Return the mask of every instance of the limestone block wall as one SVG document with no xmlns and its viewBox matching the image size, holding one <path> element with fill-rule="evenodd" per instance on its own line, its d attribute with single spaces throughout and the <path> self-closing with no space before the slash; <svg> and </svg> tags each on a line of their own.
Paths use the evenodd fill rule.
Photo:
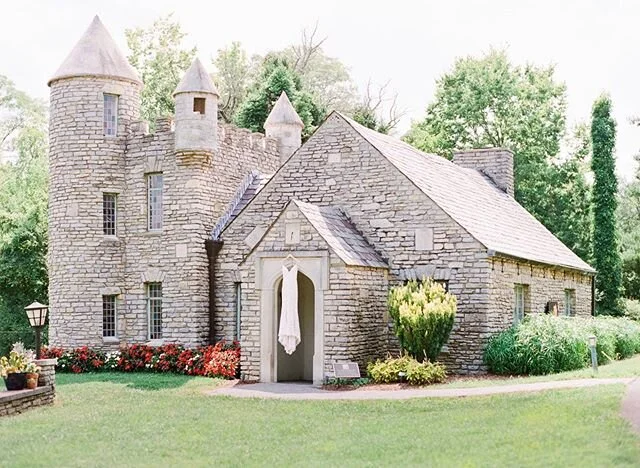
<svg viewBox="0 0 640 468">
<path fill-rule="evenodd" d="M 45 386 L 30 390 L 25 390 L 6 392 L 0 392 L 0 417 L 17 415 L 36 407 L 48 405 L 53 405 L 55 398 L 55 392 L 52 386 Z"/>
<path fill-rule="evenodd" d="M 363 369 L 367 362 L 383 356 L 386 349 L 387 335 L 385 318 L 388 282 L 386 269 L 355 266 L 348 266 L 331 250 L 326 242 L 295 206 L 291 203 L 269 229 L 248 257 L 238 266 L 236 279 L 242 283 L 241 363 L 243 376 L 250 379 L 258 379 L 260 366 L 261 313 L 260 292 L 256 287 L 256 257 L 259 252 L 279 253 L 285 258 L 289 252 L 303 252 L 310 253 L 329 252 L 329 275 L 328 288 L 322 292 L 320 285 L 314 285 L 317 293 L 323 294 L 324 314 L 324 372 L 333 371 L 332 362 L 357 361 Z M 300 227 L 300 241 L 293 244 L 286 241 L 286 226 L 288 222 L 298 223 Z M 226 316 L 226 327 L 236 327 L 230 316 Z"/>
<path fill-rule="evenodd" d="M 127 224 L 125 243 L 126 247 L 126 275 L 122 308 L 119 324 L 121 342 L 146 342 L 149 334 L 145 282 L 163 282 L 163 341 L 193 346 L 205 344 L 208 334 L 208 263 L 204 242 L 231 199 L 241 181 L 252 169 L 274 172 L 278 159 L 275 141 L 235 129 L 221 127 L 217 130 L 220 137 L 218 149 L 212 152 L 196 151 L 174 151 L 174 134 L 170 119 L 158 122 L 156 134 L 135 133 L 131 135 L 128 146 L 126 176 L 128 182 L 124 214 Z M 159 172 L 163 173 L 163 229 L 157 233 L 147 230 L 147 175 Z"/>
<path fill-rule="evenodd" d="M 244 240 L 256 229 L 266 229 L 291 198 L 319 205 L 333 205 L 343 209 L 370 244 L 389 261 L 389 285 L 401 284 L 409 274 L 424 270 L 439 278 L 449 280 L 449 290 L 459 298 L 459 312 L 449 344 L 447 361 L 455 370 L 471 372 L 481 369 L 482 340 L 478 338 L 487 335 L 486 316 L 489 306 L 490 263 L 485 249 L 394 167 L 373 147 L 358 134 L 339 115 L 334 114 L 279 171 L 248 207 L 222 234 L 223 244 L 216 267 L 216 331 L 220 338 L 234 336 L 235 304 L 234 285 L 237 266 L 251 250 Z"/>
<path fill-rule="evenodd" d="M 513 324 L 513 313 L 515 301 L 514 285 L 519 284 L 526 285 L 525 302 L 525 314 L 535 314 L 544 313 L 545 305 L 550 301 L 558 301 L 559 309 L 559 314 L 563 314 L 565 305 L 565 289 L 574 290 L 575 300 L 573 306 L 574 314 L 578 316 L 591 316 L 591 276 L 574 270 L 537 265 L 506 258 L 495 257 L 492 262 L 491 279 L 491 305 L 487 323 L 490 331 L 494 333 L 505 329 Z"/>
<path fill-rule="evenodd" d="M 120 240 L 103 236 L 103 192 L 123 194 L 126 186 L 125 163 L 126 136 L 130 122 L 138 118 L 140 85 L 115 79 L 83 77 L 56 80 L 51 85 L 49 138 L 50 142 L 49 239 L 48 259 L 50 315 L 49 340 L 52 345 L 65 347 L 85 345 L 97 346 L 102 344 L 102 292 L 105 288 L 123 283 L 124 271 L 124 248 Z M 105 136 L 103 126 L 103 93 L 118 94 L 119 108 L 117 136 Z M 124 220 L 120 219 L 117 226 L 118 233 L 124 231 Z"/>
</svg>

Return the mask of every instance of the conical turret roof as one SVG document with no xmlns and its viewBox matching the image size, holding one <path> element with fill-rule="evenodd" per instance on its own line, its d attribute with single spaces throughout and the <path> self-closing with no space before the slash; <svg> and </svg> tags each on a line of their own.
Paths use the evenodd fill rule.
<svg viewBox="0 0 640 468">
<path fill-rule="evenodd" d="M 86 31 L 48 83 L 50 86 L 53 81 L 64 78 L 84 76 L 97 76 L 119 78 L 141 83 L 139 76 L 118 48 L 112 37 L 96 15 Z"/>
<path fill-rule="evenodd" d="M 283 91 L 267 118 L 264 124 L 265 128 L 270 125 L 277 125 L 286 124 L 297 125 L 304 129 L 304 124 L 303 122 L 295 110 L 286 93 Z"/>
<path fill-rule="evenodd" d="M 181 93 L 194 92 L 209 93 L 218 96 L 220 95 L 201 61 L 196 57 L 191 65 L 186 72 L 173 94 L 174 95 Z"/>
</svg>

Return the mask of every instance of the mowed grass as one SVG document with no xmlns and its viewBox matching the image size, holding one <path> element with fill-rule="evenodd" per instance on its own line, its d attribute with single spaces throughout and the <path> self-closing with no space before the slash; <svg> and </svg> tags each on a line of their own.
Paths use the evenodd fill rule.
<svg viewBox="0 0 640 468">
<path fill-rule="evenodd" d="M 172 375 L 131 374 L 58 375 L 58 403 L 53 407 L 37 409 L 19 416 L 0 419 L 0 465 L 13 467 L 164 466 L 483 466 L 579 466 L 583 467 L 640 466 L 640 442 L 619 416 L 620 404 L 625 389 L 622 385 L 517 395 L 453 399 L 424 399 L 404 401 L 290 401 L 239 399 L 206 395 L 205 390 L 216 385 L 216 381 Z"/>
<path fill-rule="evenodd" d="M 568 380 L 577 379 L 600 378 L 631 377 L 640 376 L 640 355 L 623 360 L 615 361 L 603 366 L 599 366 L 598 371 L 594 376 L 591 367 L 574 371 L 538 376 L 509 377 L 490 379 L 485 378 L 456 380 L 432 388 L 439 388 L 445 387 L 452 388 L 463 388 L 532 383 L 546 381 Z"/>
</svg>

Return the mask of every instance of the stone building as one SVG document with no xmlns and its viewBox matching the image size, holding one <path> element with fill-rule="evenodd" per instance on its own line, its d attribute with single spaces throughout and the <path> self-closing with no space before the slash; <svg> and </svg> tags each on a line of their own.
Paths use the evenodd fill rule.
<svg viewBox="0 0 640 468">
<path fill-rule="evenodd" d="M 321 381 L 334 362 L 356 361 L 362 365 L 397 348 L 386 307 L 388 288 L 427 275 L 442 283 L 458 300 L 458 316 L 442 359 L 459 372 L 482 372 L 482 349 L 489 336 L 528 315 L 556 308 L 563 315 L 589 315 L 592 310 L 594 270 L 570 251 L 513 199 L 513 155 L 509 150 L 492 148 L 458 152 L 452 161 L 421 152 L 396 139 L 370 130 L 334 111 L 303 145 L 301 141 L 302 122 L 285 94 L 279 98 L 265 124 L 266 136 L 218 123 L 218 93 L 202 64 L 196 59 L 176 89 L 175 129 L 171 119 L 159 119 L 153 134 L 139 118 L 140 80 L 97 17 L 49 83 L 51 88 L 50 165 L 50 343 L 62 347 L 88 345 L 114 349 L 125 343 L 177 343 L 194 346 L 223 339 L 239 339 L 242 348 L 241 371 L 244 379 Z M 297 263 L 302 343 L 290 357 L 277 342 L 283 262 Z"/>
</svg>

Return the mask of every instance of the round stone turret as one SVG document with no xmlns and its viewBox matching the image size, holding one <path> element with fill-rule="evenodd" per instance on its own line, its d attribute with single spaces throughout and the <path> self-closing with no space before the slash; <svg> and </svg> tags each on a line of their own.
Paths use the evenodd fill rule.
<svg viewBox="0 0 640 468">
<path fill-rule="evenodd" d="M 125 152 L 129 124 L 139 118 L 141 81 L 118 48 L 97 16 L 48 83 L 50 87 L 49 165 L 50 169 L 49 210 L 49 255 L 48 259 L 50 312 L 49 343 L 56 346 L 73 347 L 81 344 L 94 346 L 103 345 L 102 316 L 102 293 L 107 288 L 123 284 L 124 268 L 121 219 L 107 231 L 103 217 L 105 196 L 114 198 L 115 210 L 123 203 L 125 187 Z"/>
<path fill-rule="evenodd" d="M 175 104 L 175 149 L 179 152 L 199 151 L 212 152 L 217 146 L 217 119 L 219 94 L 206 70 L 200 60 L 196 58 L 185 74 L 174 92 Z"/>
<path fill-rule="evenodd" d="M 282 165 L 301 145 L 301 135 L 304 124 L 289 99 L 286 93 L 283 91 L 271 111 L 264 124 L 266 136 L 276 138 L 278 142 L 278 150 L 280 154 L 280 161 Z"/>
</svg>

